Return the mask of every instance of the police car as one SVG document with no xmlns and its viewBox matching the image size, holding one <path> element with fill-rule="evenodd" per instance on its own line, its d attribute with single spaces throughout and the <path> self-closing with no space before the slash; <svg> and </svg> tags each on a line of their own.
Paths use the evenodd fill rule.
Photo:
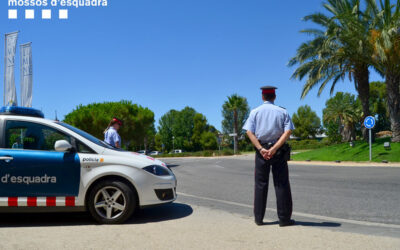
<svg viewBox="0 0 400 250">
<path fill-rule="evenodd" d="M 88 210 L 95 220 L 101 223 L 111 224 L 123 222 L 131 216 L 135 210 L 143 207 L 171 202 L 176 199 L 176 178 L 172 171 L 162 162 L 147 156 L 115 148 L 85 132 L 65 123 L 45 119 L 41 111 L 30 108 L 6 106 L 0 109 L 0 211 L 4 212 L 33 211 L 83 211 Z"/>
</svg>

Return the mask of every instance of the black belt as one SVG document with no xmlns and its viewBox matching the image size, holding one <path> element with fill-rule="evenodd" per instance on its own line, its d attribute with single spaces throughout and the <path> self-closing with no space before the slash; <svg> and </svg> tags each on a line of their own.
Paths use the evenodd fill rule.
<svg viewBox="0 0 400 250">
<path fill-rule="evenodd" d="M 259 141 L 259 142 L 263 148 L 268 149 L 269 149 L 274 146 L 276 142 L 263 142 Z"/>
</svg>

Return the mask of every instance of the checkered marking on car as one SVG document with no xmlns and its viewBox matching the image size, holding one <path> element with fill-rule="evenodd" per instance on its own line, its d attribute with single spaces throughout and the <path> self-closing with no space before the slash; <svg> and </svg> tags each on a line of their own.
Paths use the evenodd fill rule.
<svg viewBox="0 0 400 250">
<path fill-rule="evenodd" d="M 0 206 L 17 207 L 58 207 L 56 206 L 65 207 L 71 207 L 75 206 L 77 198 L 78 197 L 72 196 L 66 196 L 62 197 L 0 197 Z"/>
</svg>

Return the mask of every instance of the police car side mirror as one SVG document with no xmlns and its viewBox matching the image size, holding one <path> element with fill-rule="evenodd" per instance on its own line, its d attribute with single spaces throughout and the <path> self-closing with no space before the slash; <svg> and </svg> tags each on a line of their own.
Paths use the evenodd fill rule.
<svg viewBox="0 0 400 250">
<path fill-rule="evenodd" d="M 69 151 L 73 148 L 71 144 L 68 141 L 64 140 L 58 140 L 57 142 L 56 140 L 54 147 L 56 151 L 61 152 L 65 152 Z"/>
</svg>

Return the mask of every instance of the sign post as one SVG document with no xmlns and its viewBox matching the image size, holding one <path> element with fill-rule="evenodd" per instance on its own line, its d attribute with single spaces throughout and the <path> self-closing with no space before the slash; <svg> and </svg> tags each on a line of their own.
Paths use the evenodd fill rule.
<svg viewBox="0 0 400 250">
<path fill-rule="evenodd" d="M 375 118 L 371 116 L 367 116 L 364 121 L 364 125 L 368 130 L 369 128 L 369 161 L 372 161 L 372 130 L 375 126 L 376 122 L 375 123 Z"/>
<path fill-rule="evenodd" d="M 236 151 L 237 146 L 236 143 L 235 137 L 237 137 L 237 133 L 230 133 L 229 135 L 230 137 L 234 137 L 234 154 L 236 155 L 237 152 Z"/>
<path fill-rule="evenodd" d="M 217 141 L 218 139 L 219 151 L 219 155 L 221 155 L 221 145 L 223 137 L 223 135 L 224 134 L 220 133 L 218 135 Z"/>
</svg>

